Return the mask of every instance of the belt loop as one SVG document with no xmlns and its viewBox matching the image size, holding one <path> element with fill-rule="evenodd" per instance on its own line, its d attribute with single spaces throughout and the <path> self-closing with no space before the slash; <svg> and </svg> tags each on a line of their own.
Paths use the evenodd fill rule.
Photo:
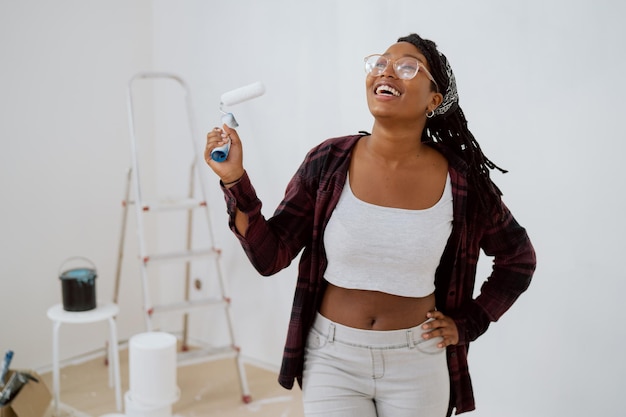
<svg viewBox="0 0 626 417">
<path fill-rule="evenodd" d="M 328 341 L 329 343 L 333 343 L 335 339 L 335 333 L 336 327 L 334 323 L 331 323 L 329 327 L 328 334 Z"/>
<path fill-rule="evenodd" d="M 412 330 L 408 329 L 406 332 L 407 343 L 409 348 L 412 349 L 415 347 L 415 343 L 413 338 L 412 335 Z"/>
</svg>

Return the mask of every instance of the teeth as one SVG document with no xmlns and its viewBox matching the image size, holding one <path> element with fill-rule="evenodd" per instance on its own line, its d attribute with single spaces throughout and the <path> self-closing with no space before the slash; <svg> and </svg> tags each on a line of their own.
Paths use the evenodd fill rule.
<svg viewBox="0 0 626 417">
<path fill-rule="evenodd" d="M 400 97 L 400 92 L 398 91 L 394 88 L 388 85 L 381 85 L 376 88 L 376 94 L 390 94 L 396 97 Z"/>
</svg>

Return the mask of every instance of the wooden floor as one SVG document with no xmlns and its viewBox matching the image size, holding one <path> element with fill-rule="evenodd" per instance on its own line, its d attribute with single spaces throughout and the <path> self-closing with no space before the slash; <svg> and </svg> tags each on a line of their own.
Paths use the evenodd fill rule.
<svg viewBox="0 0 626 417">
<path fill-rule="evenodd" d="M 234 359 L 223 359 L 215 361 L 177 367 L 177 382 L 181 392 L 181 398 L 173 406 L 173 415 L 183 417 L 219 416 L 224 417 L 246 416 L 265 417 L 303 417 L 300 389 L 296 386 L 291 390 L 287 390 L 278 385 L 277 375 L 273 372 L 250 365 L 245 366 L 252 401 L 247 404 L 243 403 Z M 79 364 L 67 366 L 61 369 L 61 411 L 57 417 L 97 417 L 116 412 L 114 389 L 108 387 L 108 369 L 102 357 Z M 120 350 L 120 367 L 122 383 L 122 397 L 128 390 L 128 359 L 127 350 Z M 52 392 L 52 376 L 50 372 L 41 376 Z"/>
</svg>

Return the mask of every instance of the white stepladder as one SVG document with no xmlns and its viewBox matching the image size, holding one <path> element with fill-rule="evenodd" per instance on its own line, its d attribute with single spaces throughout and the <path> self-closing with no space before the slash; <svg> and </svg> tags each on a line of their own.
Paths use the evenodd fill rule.
<svg viewBox="0 0 626 417">
<path fill-rule="evenodd" d="M 170 73 L 156 72 L 142 72 L 133 76 L 128 83 L 128 114 L 131 144 L 131 166 L 127 174 L 123 208 L 114 294 L 114 303 L 118 301 L 129 206 L 135 207 L 139 265 L 142 290 L 144 315 L 147 331 L 154 331 L 154 317 L 161 317 L 169 313 L 182 315 L 182 331 L 181 350 L 178 354 L 178 364 L 182 364 L 219 359 L 231 356 L 235 358 L 243 402 L 248 403 L 251 399 L 239 347 L 236 343 L 230 311 L 230 298 L 226 295 L 220 262 L 221 250 L 216 248 L 201 167 L 204 167 L 203 152 L 196 130 L 189 87 L 181 77 Z M 177 86 L 185 107 L 180 113 L 184 116 L 187 133 L 191 141 L 191 162 L 189 167 L 187 195 L 181 198 L 158 198 L 154 201 L 144 200 L 141 184 L 139 148 L 136 123 L 137 104 L 134 99 L 134 89 L 140 81 L 149 81 Z M 179 249 L 150 253 L 146 243 L 145 217 L 157 213 L 180 213 L 184 218 L 181 236 L 184 241 Z M 189 348 L 189 317 L 192 312 L 213 311 L 217 308 L 225 320 L 218 324 L 227 329 L 229 341 L 223 346 L 196 346 Z M 184 287 L 180 299 L 162 303 L 153 303 L 153 277 L 152 268 L 162 263 L 175 263 L 182 267 L 180 280 Z M 203 271 L 211 278 L 215 295 L 196 297 L 190 297 L 193 267 L 198 265 L 205 267 L 213 264 L 213 272 Z M 204 227 L 196 227 L 194 215 L 197 211 L 203 213 Z M 198 240 L 192 232 L 207 232 Z M 196 288 L 202 286 L 196 278 L 195 283 Z M 211 325 L 217 323 L 207 320 Z M 161 225 L 158 220 L 154 224 Z"/>
</svg>

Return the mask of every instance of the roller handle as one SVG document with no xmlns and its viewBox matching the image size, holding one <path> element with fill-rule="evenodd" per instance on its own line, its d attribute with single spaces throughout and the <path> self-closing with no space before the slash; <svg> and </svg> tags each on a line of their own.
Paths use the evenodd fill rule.
<svg viewBox="0 0 626 417">
<path fill-rule="evenodd" d="M 227 159 L 231 144 L 230 139 L 226 144 L 216 148 L 212 150 L 211 155 L 211 159 L 217 162 L 222 162 Z M 231 113 L 225 113 L 221 118 L 223 124 L 225 124 L 231 128 L 234 129 L 239 126 L 233 114 Z"/>
</svg>

